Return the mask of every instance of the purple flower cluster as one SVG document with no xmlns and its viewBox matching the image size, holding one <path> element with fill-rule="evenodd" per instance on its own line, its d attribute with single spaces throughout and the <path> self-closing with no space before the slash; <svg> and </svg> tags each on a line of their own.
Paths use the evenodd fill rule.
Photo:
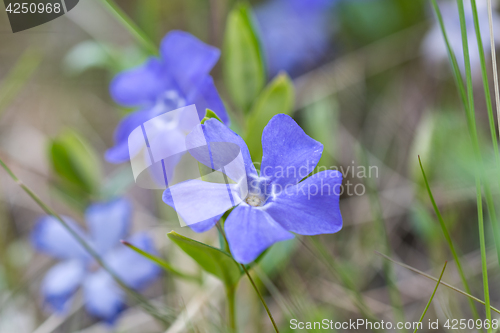
<svg viewBox="0 0 500 333">
<path fill-rule="evenodd" d="M 107 161 L 114 163 L 121 163 L 130 160 L 128 141 L 128 137 L 133 130 L 152 118 L 187 105 L 195 104 L 201 121 L 207 108 L 213 110 L 225 123 L 229 123 L 229 119 L 222 101 L 214 84 L 213 78 L 208 74 L 216 63 L 220 55 L 220 50 L 205 44 L 190 34 L 182 31 L 172 31 L 165 36 L 160 45 L 160 57 L 151 57 L 141 66 L 122 72 L 115 77 L 110 86 L 111 97 L 119 104 L 140 109 L 123 118 L 115 132 L 115 146 L 107 151 L 105 157 Z M 166 140 L 165 145 L 174 147 L 179 146 L 179 141 L 175 139 L 182 136 L 169 135 L 169 140 Z M 161 124 L 172 134 L 172 127 L 178 128 L 178 124 L 166 121 Z"/>
<path fill-rule="evenodd" d="M 112 324 L 125 307 L 125 295 L 123 291 L 116 283 L 110 274 L 100 267 L 88 253 L 64 227 L 53 216 L 45 216 L 40 218 L 32 234 L 32 243 L 37 250 L 62 261 L 47 272 L 42 282 L 41 291 L 43 299 L 55 312 L 62 313 L 68 310 L 73 296 L 79 287 L 83 287 L 83 295 L 86 310 L 91 314 Z M 157 278 L 161 272 L 161 268 L 119 242 L 127 236 L 132 212 L 130 203 L 124 199 L 116 199 L 109 202 L 92 204 L 86 211 L 85 216 L 88 232 L 84 231 L 78 224 L 68 217 L 64 217 L 65 222 L 77 233 L 96 251 L 111 270 L 116 274 L 132 289 L 140 290 Z M 147 234 L 139 233 L 127 239 L 130 243 L 147 252 L 154 252 L 154 244 Z"/>
</svg>

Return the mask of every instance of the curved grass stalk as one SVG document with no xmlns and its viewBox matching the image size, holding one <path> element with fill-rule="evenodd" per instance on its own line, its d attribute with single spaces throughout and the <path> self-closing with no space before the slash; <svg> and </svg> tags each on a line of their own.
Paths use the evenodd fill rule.
<svg viewBox="0 0 500 333">
<path fill-rule="evenodd" d="M 429 279 L 437 282 L 439 280 L 432 276 L 413 267 L 400 262 L 396 261 L 389 257 L 377 251 L 375 251 L 376 254 L 386 259 L 395 264 L 405 268 L 416 273 Z M 486 303 L 480 299 L 445 282 L 441 281 L 440 284 L 465 296 L 466 296 L 472 300 L 486 306 Z M 500 314 L 500 310 L 490 305 L 490 309 L 496 313 Z"/>
<path fill-rule="evenodd" d="M 443 268 L 441 273 L 434 290 L 423 312 L 420 318 L 419 323 L 421 323 L 429 307 L 441 282 L 441 280 L 447 265 L 447 261 L 446 261 Z M 413 332 L 416 333 L 418 329 L 418 325 Z"/>
<path fill-rule="evenodd" d="M 157 55 L 158 51 L 156 45 L 150 39 L 124 11 L 112 0 L 100 0 L 100 1 L 112 15 L 116 17 L 119 22 L 128 30 L 141 45 L 144 49 L 148 51 L 152 55 Z"/>
<path fill-rule="evenodd" d="M 479 167 L 479 174 L 475 172 L 478 216 L 478 227 L 480 234 L 480 246 L 482 262 L 483 285 L 486 303 L 486 308 L 487 318 L 491 319 L 489 303 L 489 294 L 484 233 L 484 225 L 482 209 L 482 192 L 481 181 L 483 178 L 483 163 L 479 143 L 475 119 L 474 102 L 470 61 L 466 28 L 463 0 L 457 0 L 461 31 L 466 79 L 466 91 L 463 85 L 463 83 L 456 59 L 450 46 L 440 11 L 438 6 L 436 0 L 431 0 L 438 18 L 449 56 L 452 63 L 454 73 L 460 96 L 464 105 L 469 133 L 476 160 L 478 161 Z M 484 187 L 488 212 L 491 220 L 496 222 L 496 215 L 491 192 L 488 182 L 485 182 Z M 495 241 L 497 248 L 497 252 L 500 253 L 499 249 L 500 243 Z"/>
<path fill-rule="evenodd" d="M 471 291 L 465 275 L 459 255 L 458 255 L 451 237 L 449 232 L 440 212 L 433 195 L 421 161 L 420 156 L 418 158 L 424 181 L 428 194 L 442 230 L 445 238 L 447 242 L 453 257 L 463 285 L 467 293 L 470 295 Z M 476 308 L 473 302 L 470 298 L 469 302 L 473 315 L 476 320 L 480 318 Z"/>
</svg>

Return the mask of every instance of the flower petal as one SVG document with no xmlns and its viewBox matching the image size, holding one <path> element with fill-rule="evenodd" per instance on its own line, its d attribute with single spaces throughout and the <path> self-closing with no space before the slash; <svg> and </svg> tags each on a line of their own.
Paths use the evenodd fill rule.
<svg viewBox="0 0 500 333">
<path fill-rule="evenodd" d="M 113 324 L 125 307 L 125 297 L 124 293 L 109 274 L 102 269 L 101 269 L 86 278 L 83 284 L 85 307 L 90 314 L 104 320 L 109 324 Z"/>
<path fill-rule="evenodd" d="M 71 298 L 81 283 L 86 272 L 85 269 L 85 263 L 78 260 L 69 260 L 57 264 L 50 269 L 45 276 L 42 282 L 41 289 L 44 302 L 49 304 L 52 309 L 56 312 L 62 313 L 68 310 L 70 301 Z"/>
<path fill-rule="evenodd" d="M 193 103 L 196 105 L 197 111 L 201 121 L 204 117 L 207 109 L 214 111 L 225 124 L 229 124 L 229 118 L 226 112 L 225 107 L 215 85 L 212 76 L 206 76 L 201 82 L 196 89 L 192 90 L 189 94 L 187 99 L 191 102 L 187 104 Z"/>
<path fill-rule="evenodd" d="M 160 47 L 160 52 L 163 60 L 169 71 L 174 77 L 177 83 L 182 91 L 187 91 L 193 86 L 197 86 L 209 73 L 216 63 L 220 55 L 220 51 L 216 48 L 202 42 L 191 34 L 181 31 L 170 31 L 162 41 Z"/>
<path fill-rule="evenodd" d="M 241 202 L 238 190 L 238 186 L 233 184 L 224 184 L 208 182 L 196 179 L 177 184 L 164 191 L 163 196 L 163 201 L 170 206 L 175 209 L 187 225 L 195 225 L 193 229 L 195 231 L 200 230 L 205 231 L 216 223 L 216 222 L 224 212 Z"/>
<path fill-rule="evenodd" d="M 219 121 L 215 119 L 209 119 L 202 125 L 202 131 L 197 128 L 190 133 L 186 138 L 186 145 L 190 152 L 197 160 L 210 167 L 207 160 L 211 160 L 214 165 L 214 169 L 219 169 L 230 161 L 234 160 L 236 156 L 234 148 L 234 145 L 226 145 L 222 144 L 218 145 L 215 143 L 229 143 L 236 144 L 240 148 L 244 170 L 234 170 L 229 177 L 235 180 L 240 179 L 243 174 L 250 178 L 257 177 L 257 172 L 252 162 L 248 148 L 243 139 Z M 210 158 L 207 157 L 206 151 L 202 150 L 196 151 L 191 148 L 207 145 L 210 142 Z"/>
<path fill-rule="evenodd" d="M 253 208 L 246 204 L 241 204 L 232 211 L 225 223 L 225 229 L 227 238 L 231 252 L 236 261 L 245 264 L 252 262 L 267 248 L 277 242 L 293 238 L 293 234 L 288 232 L 274 220 L 271 216 L 261 209 Z"/>
<path fill-rule="evenodd" d="M 146 106 L 154 103 L 158 96 L 169 89 L 173 89 L 171 82 L 166 75 L 164 65 L 156 58 L 151 57 L 143 64 L 137 67 L 120 73 L 114 78 L 110 84 L 110 93 L 113 99 L 119 104 L 126 106 Z"/>
<path fill-rule="evenodd" d="M 341 191 L 342 177 L 340 172 L 333 170 L 328 170 L 313 175 L 305 180 L 294 186 L 290 186 L 284 190 L 274 198 L 272 202 L 265 206 L 266 212 L 287 230 L 304 235 L 314 235 L 328 233 L 337 233 L 342 227 L 342 219 L 339 207 L 339 195 Z"/>
<path fill-rule="evenodd" d="M 132 209 L 130 202 L 122 197 L 108 202 L 95 203 L 88 207 L 85 213 L 86 220 L 92 239 L 97 251 L 102 255 L 106 253 L 111 249 L 119 244 L 119 241 L 127 235 L 130 224 Z"/>
<path fill-rule="evenodd" d="M 107 255 L 104 259 L 109 266 L 111 270 L 115 272 L 128 286 L 134 289 L 142 289 L 159 276 L 162 271 L 160 267 L 148 259 L 137 253 L 133 250 L 125 246 L 121 246 Z M 155 254 L 156 252 L 152 239 L 146 233 L 138 233 L 126 241 L 146 252 Z"/>
<path fill-rule="evenodd" d="M 51 216 L 45 216 L 39 219 L 31 235 L 31 241 L 36 250 L 60 259 L 80 259 L 85 260 L 90 258 L 89 254 L 86 251 L 71 234 L 70 232 L 66 230 L 56 218 Z M 67 217 L 63 217 L 64 221 L 90 245 L 90 242 L 87 236 L 79 225 L 71 219 Z"/>
<path fill-rule="evenodd" d="M 313 171 L 322 155 L 323 145 L 317 141 L 308 136 L 290 116 L 283 114 L 278 114 L 271 119 L 264 129 L 262 137 L 263 155 L 261 169 L 261 176 L 269 178 L 272 183 L 283 188 L 289 185 L 294 185 Z"/>
</svg>

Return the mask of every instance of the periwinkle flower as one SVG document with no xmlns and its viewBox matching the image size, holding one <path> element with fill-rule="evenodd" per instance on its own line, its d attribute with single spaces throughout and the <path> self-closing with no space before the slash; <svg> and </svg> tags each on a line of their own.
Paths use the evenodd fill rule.
<svg viewBox="0 0 500 333">
<path fill-rule="evenodd" d="M 52 216 L 45 216 L 40 218 L 32 234 L 32 242 L 37 251 L 47 254 L 62 261 L 49 270 L 42 281 L 41 290 L 44 303 L 48 304 L 53 311 L 60 313 L 67 311 L 73 296 L 79 287 L 83 288 L 85 310 L 112 325 L 125 306 L 125 294 L 109 273 L 99 266 L 78 241 Z M 122 198 L 107 202 L 93 204 L 86 209 L 85 217 L 88 228 L 88 234 L 70 218 L 64 217 L 65 222 L 86 241 L 96 251 L 111 270 L 118 275 L 126 285 L 135 290 L 139 290 L 145 287 L 158 277 L 161 271 L 159 267 L 127 247 L 121 244 L 120 240 L 127 236 L 131 215 L 131 205 L 127 200 Z M 131 244 L 148 252 L 154 252 L 153 242 L 145 233 L 138 233 L 128 239 Z"/>
<path fill-rule="evenodd" d="M 195 104 L 201 121 L 207 108 L 215 112 L 227 124 L 229 120 L 224 105 L 218 93 L 213 80 L 209 73 L 219 58 L 220 53 L 217 48 L 207 45 L 188 33 L 180 31 L 172 31 L 163 38 L 160 47 L 160 57 L 151 57 L 143 64 L 138 67 L 125 71 L 117 75 L 110 84 L 110 94 L 118 104 L 139 109 L 125 117 L 119 124 L 115 132 L 115 146 L 107 151 L 105 157 L 107 161 L 114 163 L 121 163 L 130 160 L 129 152 L 128 137 L 133 130 L 147 121 L 159 115 L 188 105 Z M 177 146 L 179 136 L 175 132 L 183 130 L 178 127 L 179 120 L 172 119 L 158 124 L 166 129 L 165 145 Z"/>
<path fill-rule="evenodd" d="M 464 74 L 465 70 L 463 51 L 460 21 L 457 3 L 456 1 L 440 1 L 438 4 L 442 15 L 444 24 L 450 45 L 456 57 L 460 69 Z M 435 23 L 424 39 L 421 47 L 423 55 L 428 64 L 433 65 L 448 61 L 448 54 L 439 23 L 436 19 Z M 479 71 L 480 61 L 471 3 L 470 1 L 463 1 L 470 62 L 473 73 Z M 486 53 L 490 51 L 490 35 L 487 4 L 487 0 L 478 0 L 476 3 L 482 42 Z M 493 10 L 493 17 L 494 31 L 499 31 L 500 25 L 500 16 Z M 500 43 L 500 33 L 495 33 L 495 44 Z"/>
<path fill-rule="evenodd" d="M 212 118 L 201 125 L 206 141 L 214 147 L 214 143 L 227 143 L 238 146 L 243 158 L 242 171 L 247 177 L 232 177 L 239 172 L 231 169 L 227 176 L 245 180 L 221 184 L 200 180 L 191 180 L 173 186 L 164 191 L 163 198 L 164 202 L 176 209 L 183 219 L 194 231 L 203 232 L 213 227 L 221 215 L 219 207 L 227 207 L 227 197 L 230 192 L 234 208 L 226 219 L 224 227 L 231 252 L 236 261 L 246 264 L 252 262 L 266 249 L 274 243 L 295 237 L 292 233 L 304 235 L 313 235 L 338 232 L 342 227 L 342 219 L 339 207 L 339 197 L 342 180 L 342 174 L 335 170 L 322 171 L 304 179 L 313 171 L 321 156 L 323 148 L 322 144 L 309 137 L 289 115 L 280 114 L 273 117 L 264 129 L 262 136 L 263 157 L 259 174 L 252 163 L 249 151 L 244 140 L 220 122 Z M 216 159 L 223 160 L 231 160 L 234 153 L 229 145 L 223 146 L 216 153 L 220 156 L 215 156 L 213 147 L 211 161 L 207 162 L 198 157 L 199 162 L 214 164 Z"/>
<path fill-rule="evenodd" d="M 299 0 L 272 0 L 255 8 L 255 14 L 260 30 L 269 72 L 271 77 L 283 70 L 294 76 L 315 66 L 326 54 L 330 45 L 330 39 L 335 27 L 331 18 L 329 10 L 336 1 L 332 0 L 313 0 L 309 1 Z"/>
</svg>

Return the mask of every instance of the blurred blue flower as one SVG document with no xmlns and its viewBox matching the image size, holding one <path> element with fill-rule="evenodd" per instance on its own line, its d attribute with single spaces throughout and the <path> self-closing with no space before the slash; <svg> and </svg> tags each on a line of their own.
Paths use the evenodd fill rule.
<svg viewBox="0 0 500 333">
<path fill-rule="evenodd" d="M 462 41 L 459 14 L 456 1 L 440 1 L 438 5 L 440 9 L 448 38 L 452 49 L 456 57 L 460 69 L 464 74 L 465 70 Z M 421 46 L 423 55 L 427 63 L 432 66 L 443 62 L 448 61 L 448 54 L 439 23 L 436 19 L 433 26 L 427 34 L 424 39 Z M 470 1 L 464 1 L 464 10 L 467 32 L 467 36 L 470 60 L 473 73 L 477 71 L 480 65 L 480 61 L 471 5 Z M 490 51 L 490 39 L 487 2 L 485 1 L 476 1 L 482 42 L 486 53 Z M 493 10 L 493 17 L 494 31 L 499 31 L 500 27 L 500 16 Z M 495 33 L 495 44 L 500 43 L 500 33 Z"/>
<path fill-rule="evenodd" d="M 125 294 L 110 275 L 94 261 L 86 251 L 58 221 L 53 216 L 45 216 L 40 218 L 32 234 L 32 242 L 36 250 L 62 260 L 49 270 L 42 281 L 41 290 L 44 302 L 48 304 L 52 310 L 58 313 L 63 313 L 68 310 L 72 297 L 78 288 L 82 285 L 86 311 L 112 325 L 120 313 L 125 307 Z M 68 217 L 64 217 L 65 221 L 89 244 L 95 249 L 105 263 L 132 289 L 139 290 L 145 287 L 160 275 L 161 269 L 156 265 L 127 247 L 119 243 L 128 233 L 131 215 L 131 205 L 126 199 L 116 199 L 109 202 L 92 204 L 86 211 L 85 216 L 88 229 L 88 234 L 75 222 Z M 154 252 L 154 246 L 150 237 L 142 233 L 135 235 L 128 239 L 130 243 L 148 252 Z"/>
<path fill-rule="evenodd" d="M 195 104 L 201 121 L 207 108 L 212 110 L 227 124 L 229 119 L 222 101 L 218 93 L 213 80 L 209 73 L 218 60 L 220 54 L 219 50 L 202 42 L 188 33 L 180 31 L 172 31 L 165 36 L 160 45 L 160 58 L 151 57 L 141 66 L 125 71 L 117 75 L 110 84 L 110 94 L 117 103 L 129 107 L 139 108 L 139 111 L 134 112 L 122 119 L 115 132 L 115 146 L 109 149 L 105 155 L 106 160 L 112 163 L 121 163 L 129 160 L 128 136 L 137 127 L 157 116 L 184 106 Z M 177 124 L 165 122 L 164 127 L 170 129 Z M 174 139 L 165 143 L 176 147 L 178 142 Z"/>
<path fill-rule="evenodd" d="M 309 137 L 289 115 L 280 114 L 273 117 L 264 129 L 262 136 L 263 156 L 259 175 L 253 164 L 246 144 L 240 137 L 219 121 L 211 119 L 200 125 L 207 141 L 212 145 L 217 142 L 235 144 L 241 152 L 243 159 L 242 170 L 230 170 L 226 174 L 231 179 L 239 178 L 247 181 L 222 184 L 199 180 L 191 180 L 172 186 L 163 193 L 163 201 L 179 211 L 189 212 L 181 218 L 196 232 L 203 232 L 213 227 L 221 215 L 214 216 L 214 207 L 226 206 L 229 191 L 235 207 L 226 220 L 224 225 L 231 252 L 236 261 L 246 264 L 253 261 L 267 248 L 276 242 L 294 238 L 292 232 L 304 235 L 313 235 L 338 232 L 342 227 L 342 219 L 339 207 L 339 195 L 341 191 L 342 176 L 340 172 L 333 170 L 319 172 L 301 181 L 313 171 L 321 156 L 323 148 L 322 144 Z M 230 145 L 218 149 L 217 156 L 206 162 L 202 157 L 198 160 L 204 164 L 214 164 L 216 159 L 220 161 L 232 160 L 234 155 Z M 241 171 L 246 174 L 245 178 L 231 176 Z M 216 156 L 212 147 L 211 155 Z"/>
<path fill-rule="evenodd" d="M 331 36 L 335 29 L 334 21 L 329 10 L 337 0 L 271 0 L 255 8 L 255 15 L 259 26 L 270 77 L 275 76 L 279 71 L 283 70 L 294 76 L 314 67 L 327 53 Z"/>
</svg>

